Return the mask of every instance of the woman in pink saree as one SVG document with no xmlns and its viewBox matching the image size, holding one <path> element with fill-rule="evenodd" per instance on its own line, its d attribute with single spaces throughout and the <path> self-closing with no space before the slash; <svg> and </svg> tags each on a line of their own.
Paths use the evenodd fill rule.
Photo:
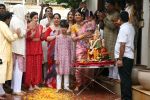
<svg viewBox="0 0 150 100">
<path fill-rule="evenodd" d="M 87 59 L 87 51 L 89 47 L 89 42 L 88 44 L 89 39 L 88 38 L 92 32 L 93 31 L 87 30 L 87 26 L 86 23 L 88 23 L 84 21 L 84 15 L 85 15 L 82 11 L 81 13 L 81 9 L 80 9 L 76 11 L 75 14 L 75 18 L 76 24 L 75 24 L 71 27 L 72 29 L 72 37 L 76 44 L 76 61 L 83 61 Z M 76 86 L 75 90 L 78 91 L 80 86 L 86 84 L 87 80 L 88 79 L 84 77 L 80 74 L 82 73 L 86 73 L 85 74 L 89 72 L 84 69 L 80 70 L 82 69 L 77 69 L 75 72 L 76 82 Z"/>
</svg>

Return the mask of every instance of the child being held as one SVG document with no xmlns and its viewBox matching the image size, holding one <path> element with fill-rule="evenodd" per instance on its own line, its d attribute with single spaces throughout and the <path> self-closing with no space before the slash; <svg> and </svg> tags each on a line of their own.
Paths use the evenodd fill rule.
<svg viewBox="0 0 150 100">
<path fill-rule="evenodd" d="M 89 38 L 92 34 L 90 33 L 94 33 L 94 32 L 96 28 L 96 24 L 94 18 L 94 16 L 91 10 L 89 14 L 89 15 L 85 21 L 84 20 L 84 25 L 83 29 L 84 31 L 87 35 Z"/>
</svg>

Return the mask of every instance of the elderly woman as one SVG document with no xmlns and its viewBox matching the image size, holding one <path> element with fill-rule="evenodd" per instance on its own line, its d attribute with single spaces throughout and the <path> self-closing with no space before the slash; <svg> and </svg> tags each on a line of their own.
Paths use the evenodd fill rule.
<svg viewBox="0 0 150 100">
<path fill-rule="evenodd" d="M 48 63 L 49 69 L 48 67 L 47 75 L 45 81 L 47 86 L 52 88 L 56 88 L 56 68 L 55 70 L 56 65 L 54 61 L 54 55 L 55 41 L 56 35 L 57 37 L 60 33 L 60 25 L 61 15 L 59 13 L 55 13 L 53 16 L 53 18 L 54 24 L 49 27 L 48 28 L 46 32 L 45 31 L 46 39 L 45 39 L 48 43 L 48 50 L 47 57 Z"/>
</svg>

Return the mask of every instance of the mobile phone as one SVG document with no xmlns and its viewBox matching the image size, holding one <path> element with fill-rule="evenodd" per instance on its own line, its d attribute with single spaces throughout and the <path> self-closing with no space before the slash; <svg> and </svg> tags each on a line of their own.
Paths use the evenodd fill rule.
<svg viewBox="0 0 150 100">
<path fill-rule="evenodd" d="M 3 64 L 2 59 L 0 59 L 0 64 Z"/>
</svg>

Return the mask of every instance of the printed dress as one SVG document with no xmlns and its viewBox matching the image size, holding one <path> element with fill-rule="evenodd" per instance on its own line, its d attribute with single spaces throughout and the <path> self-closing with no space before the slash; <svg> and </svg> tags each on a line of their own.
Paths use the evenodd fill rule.
<svg viewBox="0 0 150 100">
<path fill-rule="evenodd" d="M 73 58 L 74 54 L 73 47 L 73 42 L 71 38 L 71 36 L 64 36 L 61 34 L 56 38 L 55 51 L 55 55 L 54 53 L 55 57 L 55 60 L 58 61 L 59 61 L 59 66 L 56 67 L 57 74 L 63 75 L 67 75 L 70 74 L 70 68 L 72 65 Z"/>
</svg>

